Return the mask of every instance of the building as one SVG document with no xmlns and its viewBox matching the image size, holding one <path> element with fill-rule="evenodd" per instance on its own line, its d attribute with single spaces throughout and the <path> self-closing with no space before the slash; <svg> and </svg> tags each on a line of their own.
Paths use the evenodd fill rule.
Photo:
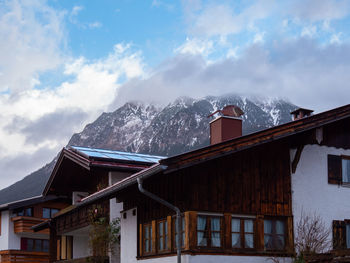
<svg viewBox="0 0 350 263">
<path fill-rule="evenodd" d="M 66 198 L 59 197 L 50 195 L 52 196 L 41 197 L 43 196 L 34 197 L 23 200 L 19 200 L 0 205 L 0 262 L 49 262 L 49 229 L 43 230 L 39 232 L 35 232 L 30 228 L 37 224 L 47 221 L 56 213 L 68 205 Z"/>
<path fill-rule="evenodd" d="M 221 116 L 211 122 L 211 134 L 215 139 L 213 144 L 204 148 L 161 160 L 156 164 L 82 200 L 81 206 L 88 205 L 104 199 L 115 197 L 123 203 L 121 222 L 121 263 L 138 262 L 175 262 L 177 248 L 179 244 L 176 240 L 177 236 L 181 237 L 182 262 L 265 262 L 270 258 L 290 258 L 295 252 L 294 242 L 296 226 L 303 212 L 319 214 L 326 226 L 333 230 L 329 237 L 334 251 L 350 249 L 350 205 L 348 201 L 350 197 L 349 183 L 350 179 L 350 104 L 329 111 L 314 115 L 309 110 L 299 109 L 294 112 L 295 121 L 241 137 L 239 131 L 233 131 L 236 137 L 227 138 L 228 128 L 241 128 L 241 119 L 230 116 Z M 161 200 L 165 200 L 180 210 L 182 217 L 180 229 L 176 227 L 175 211 L 160 203 Z M 140 192 L 142 188 L 153 194 L 152 199 Z"/>
<path fill-rule="evenodd" d="M 51 233 L 50 240 L 50 262 L 58 261 L 81 262 L 86 262 L 85 259 L 95 255 L 89 246 L 89 232 L 91 229 L 91 218 L 96 216 L 106 218 L 111 221 L 120 216 L 120 212 L 122 209 L 122 204 L 114 198 L 107 198 L 99 200 L 92 204 L 82 205 L 81 199 L 87 196 L 92 196 L 101 189 L 109 189 L 109 186 L 121 181 L 133 174 L 148 168 L 156 163 L 164 157 L 107 150 L 72 146 L 62 150 L 52 173 L 44 190 L 44 196 L 57 195 L 71 197 L 71 202 L 69 206 L 58 213 L 51 219 L 36 226 L 34 231 L 42 231 L 49 228 Z M 116 252 L 116 256 L 110 259 L 111 262 L 120 262 Z"/>
</svg>

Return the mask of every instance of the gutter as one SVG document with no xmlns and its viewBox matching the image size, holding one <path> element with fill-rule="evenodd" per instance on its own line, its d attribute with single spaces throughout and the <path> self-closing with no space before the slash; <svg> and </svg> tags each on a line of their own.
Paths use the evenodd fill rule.
<svg viewBox="0 0 350 263">
<path fill-rule="evenodd" d="M 177 224 L 178 233 L 177 238 L 177 263 L 181 263 L 181 237 L 180 233 L 181 225 L 181 212 L 179 208 L 171 204 L 165 200 L 159 197 L 143 188 L 143 181 L 145 178 L 151 176 L 146 174 L 142 176 L 142 175 L 137 178 L 138 186 L 139 191 L 150 198 L 156 201 L 173 210 L 176 212 Z"/>
</svg>

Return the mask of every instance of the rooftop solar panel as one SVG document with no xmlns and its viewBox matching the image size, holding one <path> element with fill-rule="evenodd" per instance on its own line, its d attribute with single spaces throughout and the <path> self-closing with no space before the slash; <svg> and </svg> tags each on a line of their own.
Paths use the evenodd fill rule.
<svg viewBox="0 0 350 263">
<path fill-rule="evenodd" d="M 74 149 L 74 150 L 83 154 L 89 157 L 104 158 L 104 159 L 117 160 L 130 161 L 137 162 L 152 163 L 156 163 L 160 160 L 165 158 L 167 157 L 151 155 L 134 153 L 125 152 L 102 149 L 90 148 L 85 147 L 71 146 L 70 148 Z"/>
</svg>

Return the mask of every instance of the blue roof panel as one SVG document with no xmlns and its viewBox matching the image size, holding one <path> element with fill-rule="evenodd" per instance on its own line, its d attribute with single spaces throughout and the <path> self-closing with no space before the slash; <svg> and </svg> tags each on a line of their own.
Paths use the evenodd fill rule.
<svg viewBox="0 0 350 263">
<path fill-rule="evenodd" d="M 74 149 L 74 150 L 83 154 L 89 157 L 103 158 L 106 159 L 115 160 L 130 161 L 134 162 L 151 163 L 156 163 L 160 160 L 165 158 L 167 157 L 143 154 L 125 152 L 102 149 L 73 146 L 70 146 L 70 148 Z"/>
</svg>

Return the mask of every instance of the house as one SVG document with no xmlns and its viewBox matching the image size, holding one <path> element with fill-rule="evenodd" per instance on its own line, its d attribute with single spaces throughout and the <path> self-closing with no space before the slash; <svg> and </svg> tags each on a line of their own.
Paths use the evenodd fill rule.
<svg viewBox="0 0 350 263">
<path fill-rule="evenodd" d="M 89 246 L 89 232 L 91 228 L 91 216 L 96 214 L 100 217 L 108 218 L 111 221 L 118 217 L 119 219 L 122 207 L 118 200 L 114 198 L 99 200 L 93 204 L 88 204 L 84 206 L 79 205 L 83 197 L 92 196 L 101 189 L 107 189 L 112 185 L 135 173 L 148 168 L 164 157 L 150 155 L 129 153 L 110 150 L 71 146 L 63 149 L 60 154 L 56 164 L 45 188 L 43 194 L 44 196 L 55 195 L 60 195 L 71 197 L 71 202 L 69 206 L 53 216 L 53 218 L 36 226 L 34 231 L 42 231 L 49 228 L 51 233 L 50 240 L 50 262 L 70 260 L 74 262 L 78 260 L 84 262 L 84 259 L 94 255 Z M 110 262 L 119 262 L 119 258 L 113 258 Z"/>
<path fill-rule="evenodd" d="M 177 256 L 180 251 L 182 262 L 266 262 L 272 258 L 289 259 L 295 252 L 296 228 L 303 212 L 319 215 L 332 232 L 329 236 L 334 251 L 348 252 L 350 248 L 350 193 L 350 104 L 323 113 L 312 115 L 312 111 L 301 108 L 293 112 L 294 121 L 245 136 L 241 135 L 242 120 L 235 114 L 230 114 L 231 107 L 221 116 L 211 121 L 211 145 L 200 149 L 168 158 L 161 158 L 150 166 L 122 179 L 106 188 L 85 197 L 69 211 L 51 219 L 51 224 L 57 236 L 52 236 L 51 245 L 66 232 L 81 212 L 92 206 L 115 199 L 118 203 L 121 216 L 121 245 L 120 250 L 122 263 L 143 262 L 175 262 Z M 53 187 L 58 195 L 64 188 Z M 56 250 L 52 248 L 51 255 L 56 256 Z M 64 173 L 71 174 L 69 166 Z M 68 181 L 64 187 L 70 187 Z"/>
<path fill-rule="evenodd" d="M 50 195 L 45 197 L 40 196 L 28 198 L 23 200 L 18 200 L 0 205 L 0 262 L 49 262 L 49 229 L 43 230 L 39 232 L 35 232 L 30 228 L 37 224 L 47 221 L 56 213 L 68 205 L 66 198 L 57 196 Z"/>
</svg>

